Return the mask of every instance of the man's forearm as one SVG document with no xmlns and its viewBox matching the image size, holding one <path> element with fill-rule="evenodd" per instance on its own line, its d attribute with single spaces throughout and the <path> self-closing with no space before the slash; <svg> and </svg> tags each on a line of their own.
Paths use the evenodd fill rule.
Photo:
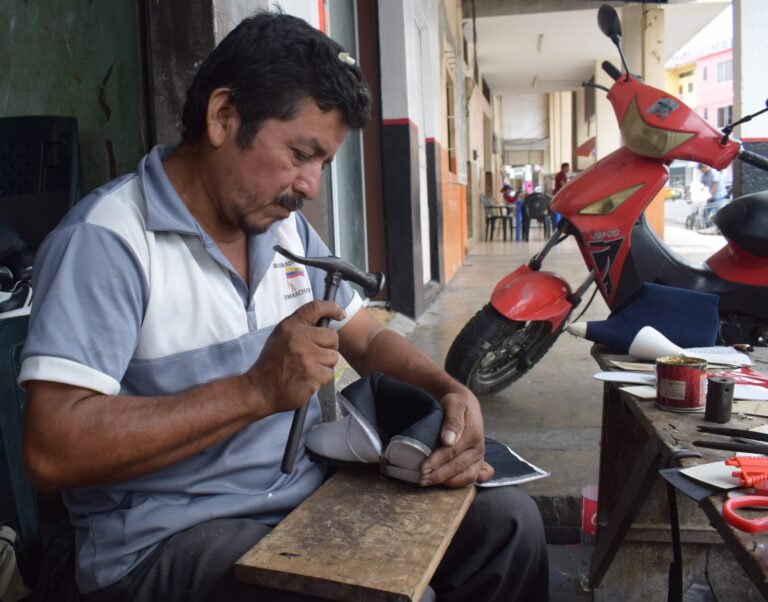
<svg viewBox="0 0 768 602">
<path fill-rule="evenodd" d="M 357 360 L 348 357 L 353 367 L 361 374 L 368 374 L 372 372 L 379 371 L 419 387 L 429 392 L 438 399 L 449 393 L 465 389 L 462 385 L 442 370 L 436 363 L 417 347 L 398 334 L 388 329 L 380 329 L 370 338 L 365 355 Z"/>
<path fill-rule="evenodd" d="M 25 461 L 32 480 L 40 489 L 49 490 L 124 481 L 165 467 L 190 456 L 225 438 L 253 421 L 270 413 L 269 404 L 258 396 L 244 376 L 220 380 L 175 395 L 156 397 L 108 396 L 51 382 L 33 381 L 28 383 L 28 398 L 24 440 Z"/>
</svg>

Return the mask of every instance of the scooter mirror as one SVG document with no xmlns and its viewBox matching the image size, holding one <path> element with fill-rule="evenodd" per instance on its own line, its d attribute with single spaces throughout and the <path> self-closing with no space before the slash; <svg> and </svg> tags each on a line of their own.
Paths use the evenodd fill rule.
<svg viewBox="0 0 768 602">
<path fill-rule="evenodd" d="M 616 10 L 610 5 L 605 4 L 600 7 L 598 14 L 598 25 L 602 33 L 612 40 L 617 45 L 619 44 L 622 33 L 620 18 Z"/>
</svg>

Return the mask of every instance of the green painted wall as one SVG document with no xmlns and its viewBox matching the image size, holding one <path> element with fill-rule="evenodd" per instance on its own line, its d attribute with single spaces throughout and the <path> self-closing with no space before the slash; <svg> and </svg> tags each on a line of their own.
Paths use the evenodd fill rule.
<svg viewBox="0 0 768 602">
<path fill-rule="evenodd" d="M 138 14 L 135 0 L 1 0 L 0 6 L 0 117 L 41 114 L 75 116 L 79 123 L 84 193 L 123 173 L 133 171 L 144 151 L 142 128 L 142 100 Z"/>
</svg>

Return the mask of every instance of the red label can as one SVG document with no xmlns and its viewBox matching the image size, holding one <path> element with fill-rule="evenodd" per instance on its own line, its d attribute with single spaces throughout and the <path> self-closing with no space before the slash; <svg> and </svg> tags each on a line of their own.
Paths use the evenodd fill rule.
<svg viewBox="0 0 768 602">
<path fill-rule="evenodd" d="M 656 359 L 657 391 L 657 397 L 656 404 L 661 408 L 676 411 L 694 411 L 702 409 L 705 405 L 707 389 L 707 362 L 702 359 L 683 356 L 668 356 Z"/>
</svg>

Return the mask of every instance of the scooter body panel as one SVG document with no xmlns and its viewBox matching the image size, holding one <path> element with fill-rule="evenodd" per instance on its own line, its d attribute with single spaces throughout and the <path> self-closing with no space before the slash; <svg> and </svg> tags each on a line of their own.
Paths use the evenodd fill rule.
<svg viewBox="0 0 768 602">
<path fill-rule="evenodd" d="M 707 266 L 716 274 L 725 280 L 755 286 L 768 287 L 768 258 L 755 256 L 742 249 L 731 242 L 706 260 Z"/>
<path fill-rule="evenodd" d="M 717 273 L 710 264 L 712 256 L 704 263 L 694 264 L 683 260 L 669 249 L 650 228 L 643 216 L 634 227 L 631 238 L 631 248 L 625 262 L 614 305 L 621 304 L 645 282 L 651 282 L 668 286 L 717 294 L 720 298 L 718 306 L 721 313 L 733 312 L 752 316 L 760 322 L 768 322 L 768 287 L 764 282 L 754 284 L 737 280 L 733 275 L 737 269 L 735 257 L 727 257 L 734 244 L 730 242 L 712 257 L 721 256 L 723 262 L 718 268 L 728 272 Z M 742 270 L 750 270 L 743 264 L 744 258 L 737 259 Z M 758 258 L 766 267 L 767 258 Z M 768 276 L 764 267 L 762 279 Z"/>
<path fill-rule="evenodd" d="M 621 128 L 626 126 L 631 114 L 635 112 L 650 128 L 654 128 L 659 136 L 677 134 L 677 143 L 670 141 L 668 151 L 658 158 L 664 161 L 670 161 L 678 159 L 704 163 L 720 170 L 731 164 L 739 152 L 740 145 L 732 140 L 722 143 L 723 134 L 714 128 L 693 110 L 678 99 L 661 90 L 647 85 L 633 78 L 620 77 L 611 88 L 607 97 L 611 103 Z"/>
<path fill-rule="evenodd" d="M 499 282 L 491 295 L 491 303 L 495 309 L 510 320 L 519 321 L 546 321 L 550 323 L 554 333 L 572 309 L 574 305 L 569 301 L 572 293 L 570 285 L 556 273 L 547 271 L 536 271 L 524 264 Z"/>
<path fill-rule="evenodd" d="M 597 283 L 603 296 L 610 307 L 614 305 L 624 263 L 629 252 L 633 227 L 645 209 L 661 190 L 668 179 L 668 172 L 661 162 L 634 154 L 627 147 L 622 147 L 601 160 L 588 170 L 567 184 L 555 197 L 551 205 L 552 209 L 566 219 L 578 233 L 580 251 L 589 269 L 595 273 Z"/>
</svg>

